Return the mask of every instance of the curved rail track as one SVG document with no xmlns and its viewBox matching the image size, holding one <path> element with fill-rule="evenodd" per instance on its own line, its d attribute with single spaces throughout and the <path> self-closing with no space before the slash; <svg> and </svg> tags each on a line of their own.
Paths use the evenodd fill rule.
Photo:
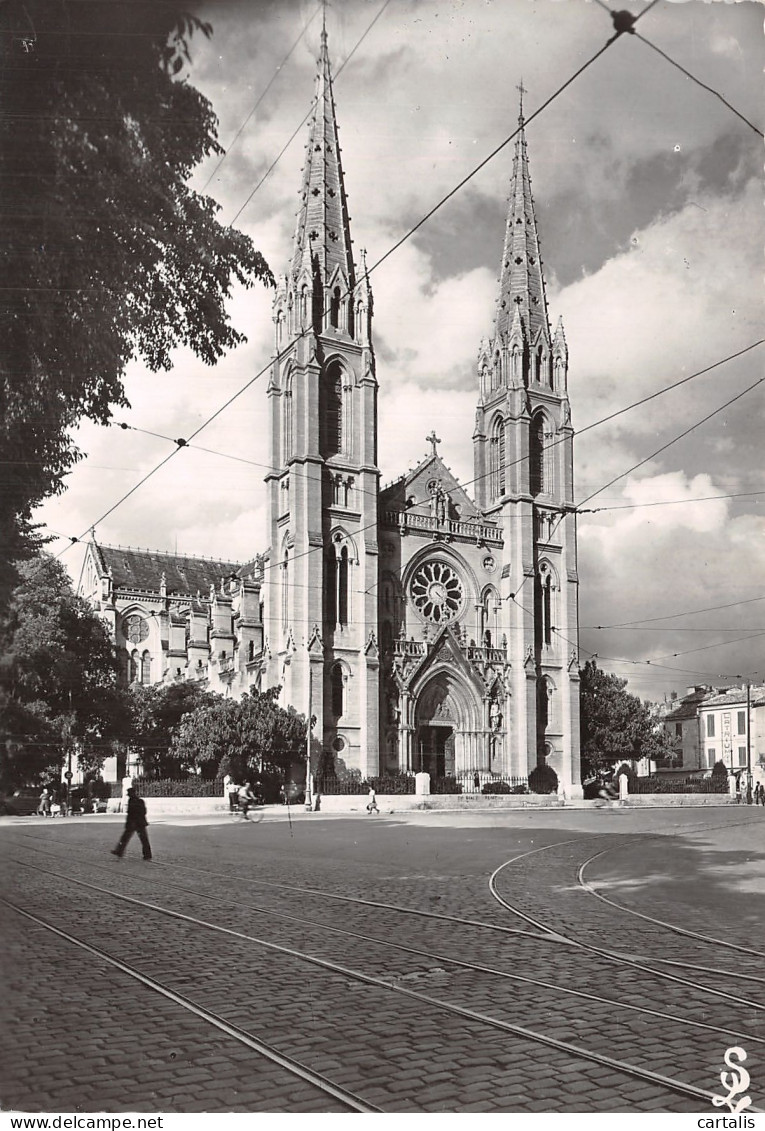
<svg viewBox="0 0 765 1131">
<path fill-rule="evenodd" d="M 523 919 L 532 930 L 436 912 L 309 887 L 256 879 L 173 862 L 161 862 L 140 873 L 120 869 L 120 878 L 139 883 L 146 882 L 209 904 L 232 906 L 294 927 L 386 949 L 429 963 L 440 963 L 483 979 L 497 980 L 497 984 L 517 983 L 546 993 L 594 1004 L 604 1010 L 628 1010 L 637 1020 L 641 1016 L 672 1026 L 687 1026 L 699 1035 L 719 1033 L 740 1041 L 764 1044 L 764 1038 L 743 1031 L 736 1017 L 732 1025 L 717 1025 L 604 995 L 451 955 L 440 949 L 428 949 L 323 922 L 277 908 L 242 902 L 241 883 L 312 899 L 332 900 L 373 913 L 412 917 L 431 924 L 427 931 L 461 927 L 474 932 L 493 932 L 527 949 L 533 943 L 573 949 L 677 984 L 697 995 L 708 995 L 751 1011 L 765 1008 L 749 999 L 665 972 L 623 953 L 586 943 L 530 915 L 503 898 L 496 888 L 497 877 L 518 860 L 567 845 L 588 842 L 595 838 L 588 836 L 557 842 L 513 857 L 493 871 L 489 884 L 491 894 L 502 907 Z M 469 1023 L 505 1033 L 524 1042 L 544 1046 L 574 1060 L 587 1060 L 613 1073 L 643 1081 L 666 1093 L 709 1103 L 715 1095 L 698 1084 L 707 1082 L 696 1074 L 696 1083 L 674 1077 L 675 1063 L 668 1061 L 668 1072 L 654 1071 L 527 1025 L 519 1025 L 488 1012 L 443 999 L 357 968 L 358 960 L 342 963 L 214 922 L 157 903 L 19 860 L 19 866 L 91 892 L 168 918 L 197 933 L 211 931 L 264 948 L 271 953 L 324 970 L 387 993 L 399 994 L 429 1010 L 444 1011 Z M 44 928 L 106 960 L 157 993 L 163 994 L 244 1044 L 330 1096 L 345 1110 L 381 1111 L 357 1092 L 349 1091 L 210 1010 L 89 943 L 85 942 L 11 901 L 2 901 Z M 158 869 L 186 871 L 207 882 L 207 878 L 223 878 L 238 885 L 238 898 L 229 900 L 219 891 L 213 894 L 157 877 Z M 600 893 L 590 891 L 583 875 L 587 865 L 608 851 L 615 851 L 617 845 L 589 857 L 579 868 L 578 879 L 581 889 L 600 898 Z M 652 956 L 650 961 L 682 966 L 686 969 L 721 974 L 713 968 Z M 726 942 L 680 928 L 679 934 L 688 934 L 704 945 L 724 947 Z M 107 864 L 73 858 L 69 853 L 66 860 L 115 873 Z M 636 913 L 660 928 L 672 930 L 674 925 Z M 55 852 L 35 846 L 34 852 L 60 859 Z M 601 901 L 619 911 L 630 911 L 603 897 Z M 26 839 L 38 842 L 48 839 L 21 833 Z M 754 982 L 765 982 L 754 975 L 739 975 Z M 759 951 L 734 947 L 759 957 Z M 753 823 L 745 820 L 717 827 Z"/>
<path fill-rule="evenodd" d="M 497 968 L 434 950 L 429 950 L 358 931 L 351 930 L 272 908 L 227 898 L 219 894 L 212 896 L 207 893 L 180 884 L 159 880 L 152 876 L 152 887 L 160 886 L 192 896 L 195 900 L 214 904 L 227 905 L 312 929 L 380 946 L 431 961 L 445 963 L 458 968 L 536 987 L 560 994 L 627 1010 L 649 1017 L 656 1018 L 712 1032 L 716 1032 L 754 1043 L 765 1044 L 765 1038 L 734 1029 L 699 1021 L 606 996 L 572 988 L 561 984 Z M 88 863 L 101 871 L 112 872 L 108 865 Z M 705 991 L 706 987 L 687 981 L 686 985 Z M 741 1004 L 742 999 L 727 994 L 730 1001 Z M 75 882 L 81 882 L 73 877 L 66 877 Z M 138 879 L 143 880 L 146 874 L 140 874 Z"/>
<path fill-rule="evenodd" d="M 578 870 L 577 881 L 584 891 L 588 894 L 624 914 L 633 916 L 677 934 L 745 954 L 765 959 L 765 952 L 706 935 L 628 907 L 604 895 L 584 879 L 584 874 L 589 865 L 598 859 L 615 851 L 617 848 L 611 847 L 593 855 L 583 862 Z"/>
<path fill-rule="evenodd" d="M 23 861 L 15 861 L 22 867 L 92 892 L 174 920 L 197 929 L 202 929 L 252 943 L 269 951 L 382 990 L 403 996 L 427 1007 L 452 1014 L 466 1021 L 506 1033 L 527 1042 L 545 1046 L 576 1060 L 587 1060 L 607 1069 L 610 1073 L 639 1079 L 664 1092 L 707 1103 L 714 1099 L 713 1093 L 690 1082 L 606 1055 L 567 1040 L 560 1040 L 545 1033 L 507 1021 L 479 1010 L 463 1006 L 404 986 L 394 981 L 291 947 L 166 907 L 152 901 L 142 899 Z M 341 1095 L 334 1095 L 353 1110 L 376 1110 L 370 1105 L 359 1108 L 352 1105 L 367 1103 L 362 1097 L 339 1088 Z M 36 917 L 36 921 L 87 949 L 91 946 Z M 326 1092 L 328 1080 L 311 1079 Z M 150 988 L 163 992 L 163 987 L 152 978 Z M 687 1020 L 666 1015 L 667 1019 L 682 1024 Z M 90 948 L 94 953 L 105 954 L 98 948 Z M 125 968 L 126 964 L 114 960 L 115 965 Z M 22 913 L 31 914 L 15 905 Z M 494 975 L 496 970 L 484 971 Z M 207 897 L 210 903 L 217 900 Z"/>
</svg>

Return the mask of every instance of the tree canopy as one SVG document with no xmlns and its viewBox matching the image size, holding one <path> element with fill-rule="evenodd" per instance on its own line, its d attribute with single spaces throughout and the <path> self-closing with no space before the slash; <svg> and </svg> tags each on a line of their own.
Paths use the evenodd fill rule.
<svg viewBox="0 0 765 1131">
<path fill-rule="evenodd" d="M 131 743 L 141 749 L 141 760 L 144 776 L 162 778 L 179 776 L 181 772 L 181 760 L 177 751 L 172 749 L 173 733 L 185 715 L 198 709 L 215 705 L 222 698 L 217 694 L 204 689 L 195 681 L 182 681 L 168 685 L 158 684 L 147 686 L 136 684 L 131 687 L 128 699 L 132 718 Z"/>
<path fill-rule="evenodd" d="M 75 595 L 62 564 L 46 555 L 19 565 L 22 581 L 12 595 L 10 605 L 0 625 L 0 786 L 6 789 L 60 769 L 67 744 L 76 740 L 94 765 L 103 760 L 110 739 L 126 735 L 130 723 L 125 694 L 118 686 L 116 653 L 106 626 L 82 599 Z"/>
<path fill-rule="evenodd" d="M 627 681 L 601 670 L 595 661 L 591 659 L 580 672 L 581 681 L 580 700 L 582 773 L 584 778 L 610 768 L 620 760 L 638 760 L 644 757 L 661 762 L 675 752 L 672 742 L 651 716 L 650 708 L 626 690 Z"/>
<path fill-rule="evenodd" d="M 33 554 L 38 544 L 31 520 L 33 507 L 62 488 L 64 478 L 80 455 L 68 432 L 82 417 L 107 425 L 114 407 L 127 405 L 122 377 L 128 360 L 140 357 L 153 371 L 170 367 L 172 348 L 184 344 L 210 365 L 244 338 L 230 325 L 224 305 L 234 283 L 274 282 L 267 265 L 246 235 L 217 223 L 217 203 L 187 187 L 188 175 L 205 155 L 223 152 L 217 142 L 217 121 L 210 104 L 187 80 L 191 35 L 211 35 L 211 26 L 188 14 L 178 0 L 112 0 L 106 3 L 62 3 L 58 0 L 13 0 L 0 6 L 0 58 L 3 73 L 0 141 L 3 205 L 0 215 L 0 262 L 4 271 L 0 311 L 4 346 L 0 360 L 0 441 L 5 461 L 0 497 L 0 608 L 15 582 L 13 561 Z"/>
<path fill-rule="evenodd" d="M 203 773 L 229 773 L 241 782 L 246 775 L 253 778 L 263 774 L 288 772 L 292 763 L 301 756 L 306 744 L 306 720 L 291 708 L 285 710 L 277 704 L 280 688 L 273 688 L 263 692 L 246 694 L 239 700 L 224 699 L 186 714 L 174 732 L 173 749 L 184 763 L 201 769 Z"/>
</svg>

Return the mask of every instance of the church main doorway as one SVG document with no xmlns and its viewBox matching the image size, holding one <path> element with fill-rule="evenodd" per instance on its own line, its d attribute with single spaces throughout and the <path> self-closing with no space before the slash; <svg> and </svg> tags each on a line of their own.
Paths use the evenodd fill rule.
<svg viewBox="0 0 765 1131">
<path fill-rule="evenodd" d="M 417 768 L 418 772 L 426 772 L 433 776 L 441 777 L 454 774 L 454 731 L 452 727 L 447 725 L 422 725 L 418 727 L 416 740 Z"/>
</svg>

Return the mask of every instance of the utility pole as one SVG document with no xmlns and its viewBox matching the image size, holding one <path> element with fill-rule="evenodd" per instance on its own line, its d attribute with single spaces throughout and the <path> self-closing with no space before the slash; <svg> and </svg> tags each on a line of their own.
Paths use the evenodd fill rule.
<svg viewBox="0 0 765 1131">
<path fill-rule="evenodd" d="M 311 748 L 312 726 L 312 674 L 309 656 L 308 677 L 308 705 L 307 726 L 306 749 L 306 775 L 305 798 L 305 810 L 310 813 L 313 809 L 311 785 Z"/>
<path fill-rule="evenodd" d="M 746 746 L 747 768 L 747 790 L 746 801 L 748 805 L 752 805 L 752 780 L 751 757 L 751 732 L 750 718 L 751 682 L 747 679 L 746 692 L 747 690 L 746 709 Z"/>
</svg>

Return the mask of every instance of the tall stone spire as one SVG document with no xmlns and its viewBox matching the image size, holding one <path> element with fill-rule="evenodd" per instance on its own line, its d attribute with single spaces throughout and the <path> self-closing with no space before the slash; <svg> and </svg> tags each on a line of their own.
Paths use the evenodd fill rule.
<svg viewBox="0 0 765 1131">
<path fill-rule="evenodd" d="M 540 330 L 547 343 L 550 339 L 545 290 L 529 171 L 523 112 L 523 83 L 519 87 L 521 97 L 519 119 L 520 132 L 516 141 L 507 222 L 502 261 L 495 333 L 498 339 L 509 333 L 512 327 L 516 310 L 519 312 L 528 345 L 534 345 Z"/>
<path fill-rule="evenodd" d="M 353 288 L 355 282 L 347 204 L 338 138 L 326 28 L 322 27 L 315 100 L 309 125 L 309 134 L 292 260 L 292 273 L 295 278 L 309 257 L 314 277 L 325 287 L 332 281 L 338 268 L 348 288 Z"/>
</svg>

